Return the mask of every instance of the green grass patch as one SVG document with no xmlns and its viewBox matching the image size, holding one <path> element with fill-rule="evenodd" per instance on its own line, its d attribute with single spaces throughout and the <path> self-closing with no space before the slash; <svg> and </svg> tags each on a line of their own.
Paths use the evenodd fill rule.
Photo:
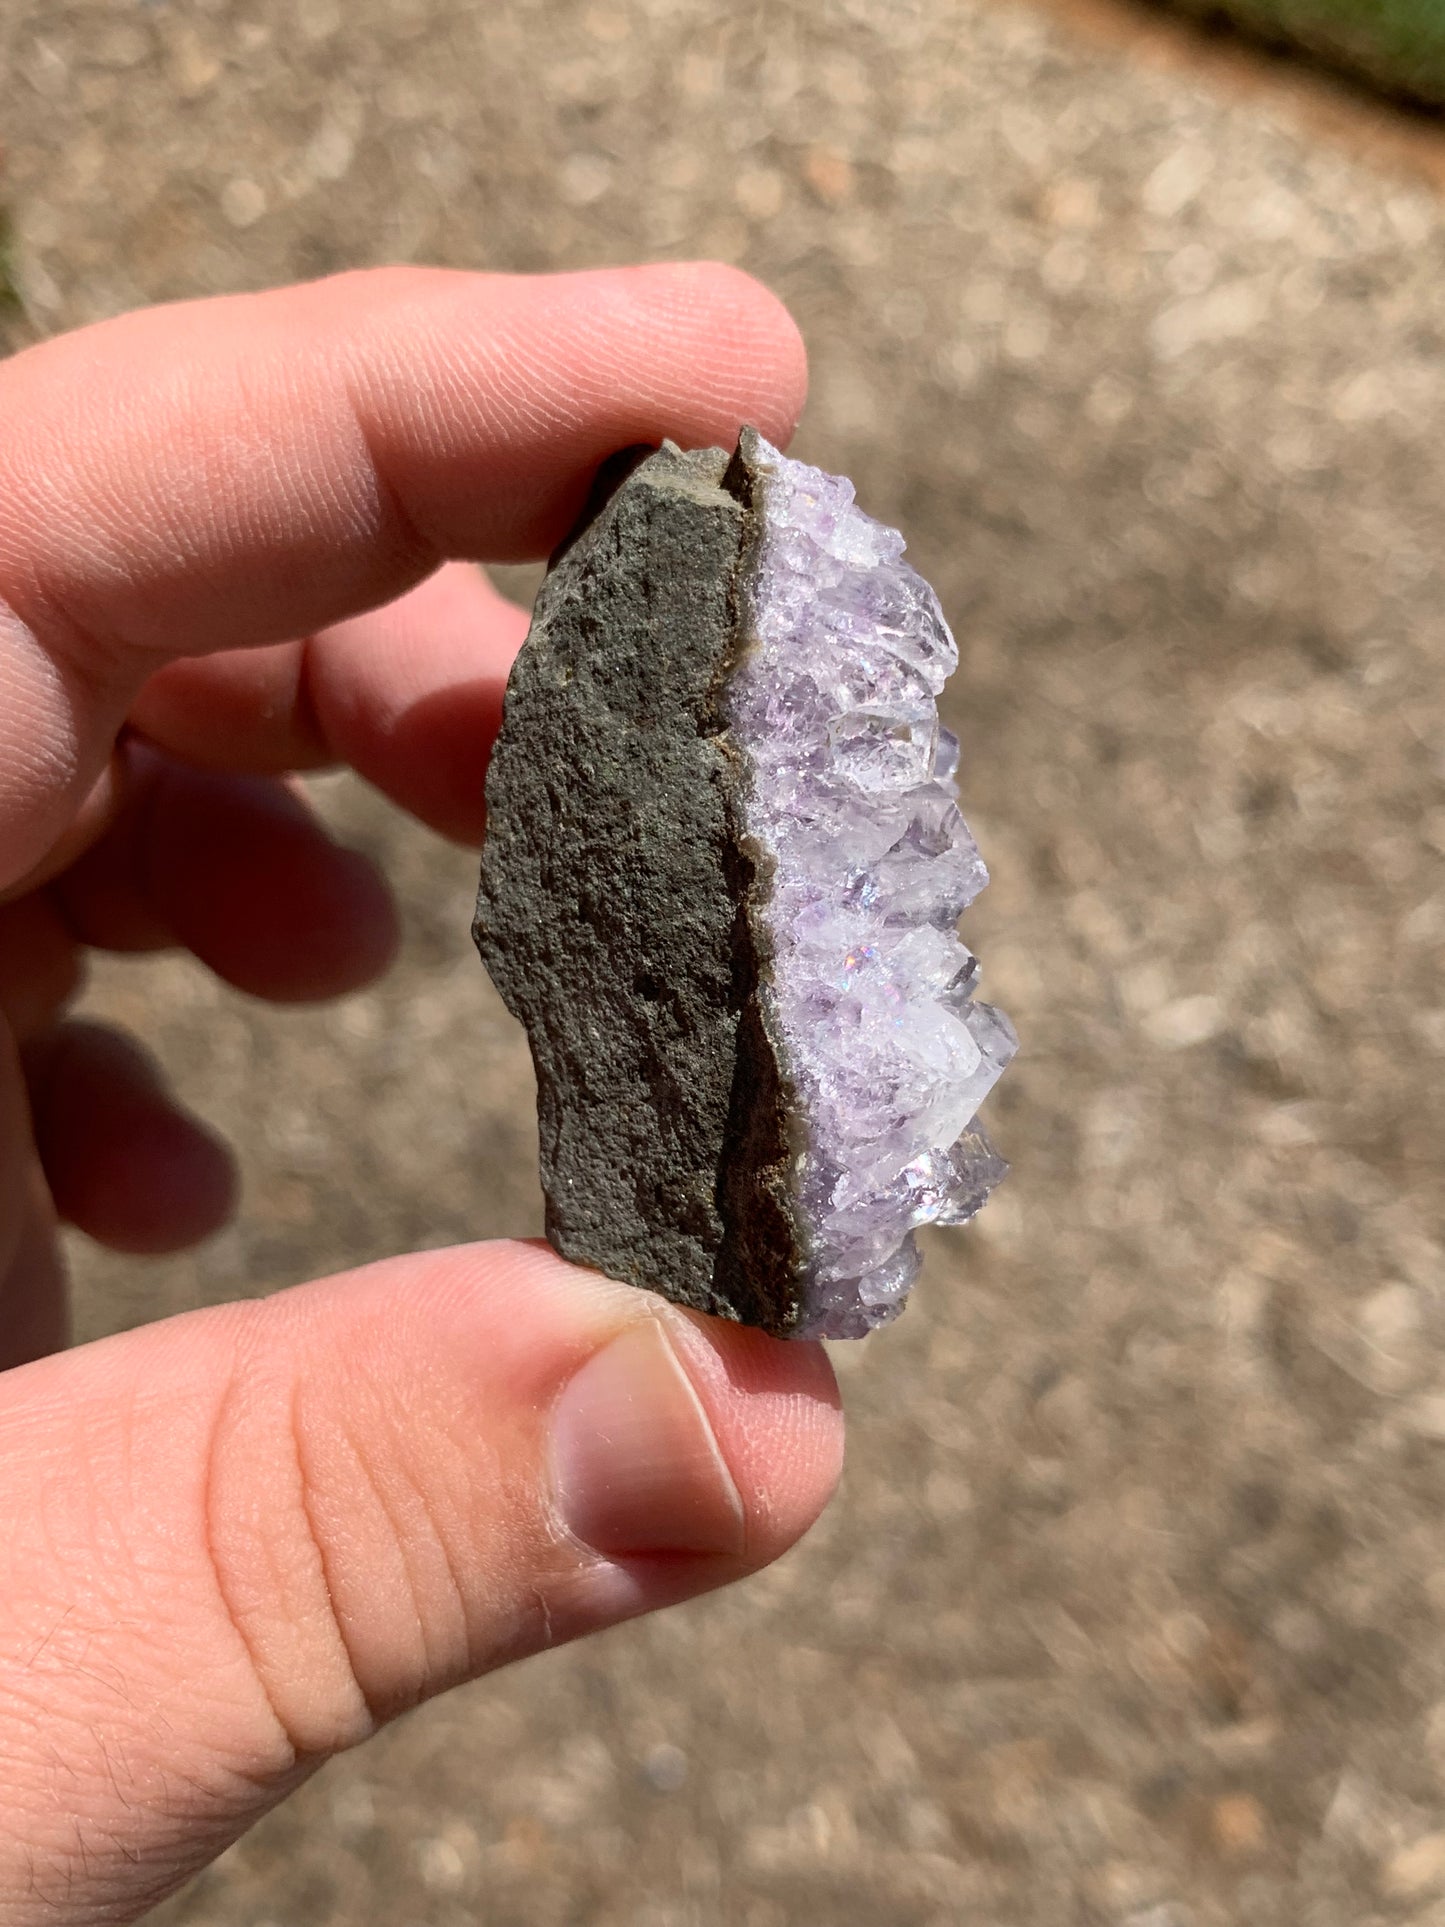
<svg viewBox="0 0 1445 1927">
<path fill-rule="evenodd" d="M 1445 0 L 1166 0 L 1173 8 L 1201 17 L 1223 18 L 1279 44 L 1298 46 L 1389 91 L 1435 107 L 1445 107 Z"/>
</svg>

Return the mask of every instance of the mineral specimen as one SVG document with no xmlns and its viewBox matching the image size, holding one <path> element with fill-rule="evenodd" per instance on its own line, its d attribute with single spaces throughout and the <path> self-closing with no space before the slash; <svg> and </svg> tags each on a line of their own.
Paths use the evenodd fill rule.
<svg viewBox="0 0 1445 1927">
<path fill-rule="evenodd" d="M 749 429 L 735 452 L 663 450 L 613 465 L 549 573 L 511 679 L 487 782 L 488 828 L 474 935 L 505 1001 L 527 1027 L 536 1068 L 548 1237 L 560 1252 L 689 1305 L 786 1335 L 856 1337 L 898 1313 L 919 1267 L 914 1228 L 969 1219 L 1006 1169 L 976 1124 L 978 1107 L 1017 1047 L 1008 1019 L 973 996 L 979 968 L 954 927 L 988 877 L 956 803 L 957 742 L 938 722 L 935 699 L 958 656 L 932 589 L 903 559 L 903 538 L 857 509 L 850 483 L 786 458 Z"/>
</svg>

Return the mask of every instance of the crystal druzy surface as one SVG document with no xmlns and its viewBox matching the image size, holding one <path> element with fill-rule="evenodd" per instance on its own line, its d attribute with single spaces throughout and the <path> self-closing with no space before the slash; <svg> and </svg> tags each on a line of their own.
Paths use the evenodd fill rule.
<svg viewBox="0 0 1445 1927">
<path fill-rule="evenodd" d="M 762 991 L 766 1019 L 795 1092 L 802 1124 L 794 1181 L 806 1244 L 803 1333 L 853 1337 L 897 1314 L 920 1266 L 913 1231 L 923 1223 L 958 1224 L 973 1216 L 1006 1168 L 972 1125 L 980 1104 L 1017 1048 L 1009 1020 L 973 996 L 979 965 L 956 935 L 957 917 L 987 883 L 987 872 L 957 805 L 958 740 L 939 724 L 935 699 L 957 664 L 957 649 L 932 588 L 903 558 L 904 538 L 857 508 L 851 482 L 787 458 L 755 435 L 745 450 L 754 475 L 755 551 L 744 581 L 745 646 L 727 696 L 730 728 L 749 765 L 743 819 L 765 855 L 770 887 L 760 910 L 771 960 Z"/>
<path fill-rule="evenodd" d="M 956 934 L 956 918 L 988 880 L 956 802 L 957 741 L 937 723 L 936 697 L 958 658 L 934 593 L 903 558 L 903 538 L 857 509 L 850 483 L 787 459 L 748 429 L 735 452 L 662 450 L 614 464 L 549 571 L 512 675 L 487 781 L 488 826 L 474 934 L 503 999 L 526 1026 L 537 1072 L 540 1157 L 548 1236 L 561 1253 L 694 1307 L 785 1335 L 856 1337 L 899 1312 L 918 1268 L 915 1228 L 970 1218 L 1005 1170 L 976 1124 L 976 1110 L 1016 1047 L 1008 1020 L 973 995 L 979 968 Z"/>
</svg>

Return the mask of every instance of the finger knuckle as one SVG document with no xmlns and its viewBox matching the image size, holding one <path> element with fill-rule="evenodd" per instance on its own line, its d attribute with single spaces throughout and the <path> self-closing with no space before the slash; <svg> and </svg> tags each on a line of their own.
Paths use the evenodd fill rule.
<svg viewBox="0 0 1445 1927">
<path fill-rule="evenodd" d="M 461 1676 L 470 1652 L 465 1595 L 453 1555 L 458 1531 L 444 1495 L 416 1466 L 383 1393 L 347 1382 L 341 1369 L 318 1378 L 290 1365 L 277 1375 L 236 1386 L 217 1425 L 208 1506 L 208 1547 L 222 1599 L 274 1711 L 299 1756 L 332 1753 L 365 1738 L 380 1722 Z"/>
</svg>

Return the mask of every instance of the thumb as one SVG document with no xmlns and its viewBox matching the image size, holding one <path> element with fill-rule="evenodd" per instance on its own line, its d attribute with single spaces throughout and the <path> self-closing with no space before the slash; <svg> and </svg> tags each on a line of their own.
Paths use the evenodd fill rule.
<svg viewBox="0 0 1445 1927">
<path fill-rule="evenodd" d="M 727 1582 L 773 1559 L 810 1525 L 837 1477 L 842 1437 L 832 1376 L 822 1349 L 700 1319 L 524 1244 L 503 1243 L 404 1258 L 255 1302 L 195 1313 L 20 1368 L 0 1378 L 0 1464 L 11 1527 L 0 1550 L 0 1756 L 6 1764 L 8 1822 L 0 1838 L 0 1924 L 122 1922 L 152 1906 L 323 1761 L 414 1702 L 508 1660 Z"/>
</svg>

